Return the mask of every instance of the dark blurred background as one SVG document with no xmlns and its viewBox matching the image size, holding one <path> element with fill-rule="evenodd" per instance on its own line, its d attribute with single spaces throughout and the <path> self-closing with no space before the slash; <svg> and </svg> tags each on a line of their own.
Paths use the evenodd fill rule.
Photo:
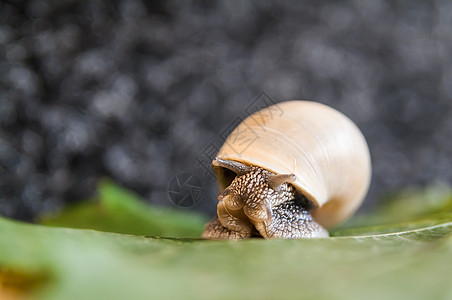
<svg viewBox="0 0 452 300">
<path fill-rule="evenodd" d="M 174 206 L 169 200 L 167 190 L 171 178 L 182 172 L 194 173 L 202 181 L 203 197 L 191 208 L 213 216 L 217 200 L 215 183 L 203 169 L 213 150 L 221 141 L 221 133 L 229 128 L 236 117 L 246 117 L 245 108 L 261 103 L 294 99 L 310 99 L 331 105 L 343 112 L 356 122 L 368 140 L 373 160 L 373 181 L 364 209 L 370 209 L 388 193 L 410 185 L 425 185 L 438 181 L 448 183 L 452 181 L 452 2 L 448 1 L 209 1 L 106 1 L 35 0 L 31 1 L 1 1 L 0 10 L 0 214 L 29 221 L 41 213 L 55 210 L 94 194 L 97 180 L 106 176 L 142 195 L 152 204 Z"/>
</svg>

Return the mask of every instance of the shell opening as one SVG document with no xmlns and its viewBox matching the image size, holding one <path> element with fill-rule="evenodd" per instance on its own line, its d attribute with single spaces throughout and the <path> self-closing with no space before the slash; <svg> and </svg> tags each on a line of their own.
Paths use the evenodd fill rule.
<svg viewBox="0 0 452 300">
<path fill-rule="evenodd" d="M 237 175 L 236 173 L 228 169 L 221 167 L 217 167 L 213 166 L 214 172 L 216 173 L 219 187 L 220 191 L 224 191 L 225 188 L 229 186 Z"/>
</svg>

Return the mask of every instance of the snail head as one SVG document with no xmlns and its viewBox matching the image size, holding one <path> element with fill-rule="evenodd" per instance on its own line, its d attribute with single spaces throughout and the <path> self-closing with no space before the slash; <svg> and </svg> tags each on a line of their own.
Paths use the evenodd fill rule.
<svg viewBox="0 0 452 300">
<path fill-rule="evenodd" d="M 215 167 L 219 167 L 227 169 L 235 173 L 235 177 L 230 184 L 223 192 L 218 195 L 219 204 L 217 208 L 220 222 L 228 229 L 237 231 L 237 223 L 245 226 L 247 231 L 252 231 L 252 225 L 261 222 L 265 222 L 270 223 L 272 216 L 272 208 L 280 204 L 295 198 L 296 191 L 290 183 L 295 182 L 296 178 L 295 174 L 276 174 L 259 167 L 246 165 L 240 162 L 215 158 L 211 164 Z"/>
</svg>

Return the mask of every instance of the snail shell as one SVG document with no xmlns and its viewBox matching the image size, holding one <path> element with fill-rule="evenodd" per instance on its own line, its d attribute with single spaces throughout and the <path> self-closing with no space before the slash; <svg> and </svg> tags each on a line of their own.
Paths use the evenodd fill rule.
<svg viewBox="0 0 452 300">
<path fill-rule="evenodd" d="M 225 141 L 217 156 L 219 159 L 237 161 L 247 165 L 256 166 L 277 174 L 294 174 L 297 178 L 291 184 L 308 199 L 311 204 L 310 211 L 315 221 L 326 228 L 337 225 L 345 220 L 357 210 L 367 193 L 371 177 L 371 164 L 369 150 L 364 137 L 356 125 L 347 117 L 335 109 L 319 103 L 308 101 L 287 101 L 263 109 L 250 116 L 237 126 Z M 231 183 L 232 179 L 221 167 L 216 166 L 215 168 L 221 192 Z"/>
</svg>

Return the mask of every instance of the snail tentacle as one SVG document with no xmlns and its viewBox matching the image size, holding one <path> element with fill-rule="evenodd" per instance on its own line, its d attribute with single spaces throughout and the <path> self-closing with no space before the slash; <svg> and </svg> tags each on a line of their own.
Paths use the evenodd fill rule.
<svg viewBox="0 0 452 300">
<path fill-rule="evenodd" d="M 222 201 L 227 209 L 228 210 L 238 210 L 244 207 L 244 203 L 243 199 L 239 195 L 235 195 L 233 191 L 229 188 L 228 188 L 223 192 L 218 195 L 218 199 L 221 203 Z"/>
<path fill-rule="evenodd" d="M 278 192 L 280 192 L 282 184 L 287 183 L 292 183 L 296 181 L 296 176 L 293 174 L 280 174 L 278 175 L 270 175 L 268 179 L 268 185 L 274 190 Z"/>
<path fill-rule="evenodd" d="M 222 167 L 228 169 L 232 171 L 238 175 L 242 175 L 245 174 L 250 171 L 250 166 L 244 164 L 236 161 L 228 160 L 221 159 L 217 157 L 214 157 L 216 158 L 212 161 L 212 165 L 216 167 Z"/>
<path fill-rule="evenodd" d="M 251 237 L 253 227 L 251 223 L 243 216 L 243 213 L 239 212 L 233 213 L 225 207 L 223 202 L 219 202 L 217 206 L 217 212 L 218 218 L 222 225 L 227 229 L 233 231 L 239 232 L 241 236 L 247 237 Z"/>
</svg>

